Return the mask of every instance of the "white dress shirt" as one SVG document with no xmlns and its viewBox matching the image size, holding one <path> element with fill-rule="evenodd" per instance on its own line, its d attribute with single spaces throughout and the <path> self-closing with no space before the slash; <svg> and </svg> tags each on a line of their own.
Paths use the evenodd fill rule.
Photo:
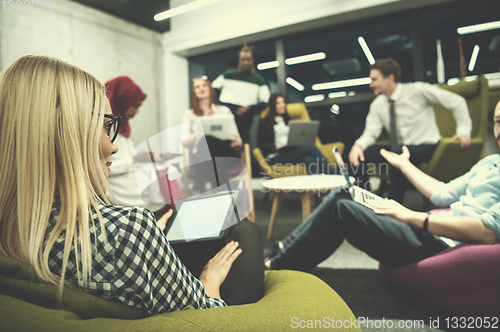
<svg viewBox="0 0 500 332">
<path fill-rule="evenodd" d="M 432 106 L 437 103 L 452 111 L 457 124 L 456 134 L 470 136 L 472 128 L 472 123 L 465 99 L 459 95 L 424 82 L 417 82 L 413 83 L 398 83 L 390 99 L 395 100 L 396 123 L 399 142 L 406 145 L 437 144 L 441 138 Z M 364 150 L 375 143 L 384 128 L 390 133 L 390 124 L 389 99 L 384 95 L 379 95 L 372 102 L 366 120 L 364 132 L 356 142 Z"/>
</svg>

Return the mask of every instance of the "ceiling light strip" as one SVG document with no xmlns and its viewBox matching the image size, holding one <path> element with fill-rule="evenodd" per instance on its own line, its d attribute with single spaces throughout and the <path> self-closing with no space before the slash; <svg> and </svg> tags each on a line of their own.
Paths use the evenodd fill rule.
<svg viewBox="0 0 500 332">
<path fill-rule="evenodd" d="M 345 91 L 342 91 L 338 92 L 333 92 L 328 94 L 328 97 L 332 99 L 335 98 L 345 97 L 347 96 L 347 92 Z"/>
<path fill-rule="evenodd" d="M 199 8 L 222 0 L 198 0 L 185 5 L 180 6 L 157 14 L 153 17 L 155 21 L 160 21 L 180 14 Z"/>
<path fill-rule="evenodd" d="M 280 63 L 278 62 L 280 61 L 268 61 L 270 62 L 266 62 L 258 64 L 257 67 L 258 70 L 264 70 L 278 67 Z"/>
<path fill-rule="evenodd" d="M 375 60 L 365 40 L 361 35 L 359 38 L 358 36 L 358 42 L 360 45 L 370 65 L 373 65 L 375 62 Z"/>
<path fill-rule="evenodd" d="M 316 102 L 323 101 L 325 97 L 323 94 L 318 94 L 320 95 L 311 95 L 307 96 L 304 98 L 304 102 L 308 103 L 312 102 Z"/>
<path fill-rule="evenodd" d="M 491 22 L 479 24 L 457 28 L 457 33 L 461 35 L 469 34 L 473 33 L 486 31 L 500 28 L 500 21 L 494 21 L 492 22 Z"/>
<path fill-rule="evenodd" d="M 339 88 L 356 86 L 370 84 L 372 80 L 368 77 L 365 78 L 361 78 L 345 80 L 333 82 L 321 83 L 316 84 L 312 85 L 312 90 L 322 90 Z"/>
<path fill-rule="evenodd" d="M 320 52 L 316 53 L 300 56 L 285 59 L 285 64 L 287 65 L 291 65 L 308 62 L 322 60 L 326 58 L 326 54 L 323 52 Z"/>
<path fill-rule="evenodd" d="M 291 77 L 287 77 L 286 79 L 286 83 L 293 87 L 299 91 L 303 91 L 304 89 L 304 85 L 303 85 Z"/>
<path fill-rule="evenodd" d="M 471 73 L 474 70 L 475 66 L 478 56 L 480 48 L 480 46 L 479 45 L 475 45 L 473 49 L 473 50 L 468 67 L 468 69 Z"/>
</svg>

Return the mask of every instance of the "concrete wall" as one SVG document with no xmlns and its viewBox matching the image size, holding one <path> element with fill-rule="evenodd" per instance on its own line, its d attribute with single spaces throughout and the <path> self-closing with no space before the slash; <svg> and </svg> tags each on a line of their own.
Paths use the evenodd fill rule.
<svg viewBox="0 0 500 332">
<path fill-rule="evenodd" d="M 57 0 L 53 8 L 55 12 L 16 12 L 0 11 L 0 70 L 6 67 L 23 55 L 32 54 L 53 56 L 85 69 L 103 82 L 120 75 L 126 75 L 132 78 L 148 96 L 139 113 L 131 122 L 133 140 L 136 145 L 160 130 L 161 123 L 165 123 L 164 100 L 163 55 L 161 34 L 144 28 L 71 1 Z"/>
</svg>

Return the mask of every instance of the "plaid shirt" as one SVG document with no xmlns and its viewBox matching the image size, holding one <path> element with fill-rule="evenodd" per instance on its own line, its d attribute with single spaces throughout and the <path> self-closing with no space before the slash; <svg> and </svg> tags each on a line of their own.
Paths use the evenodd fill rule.
<svg viewBox="0 0 500 332">
<path fill-rule="evenodd" d="M 203 284 L 190 273 L 177 256 L 149 210 L 143 208 L 99 205 L 107 235 L 105 240 L 96 213 L 93 217 L 96 226 L 90 226 L 91 239 L 94 250 L 90 283 L 86 290 L 107 299 L 116 299 L 130 306 L 146 310 L 150 314 L 173 311 L 191 305 L 198 309 L 212 308 L 226 306 L 225 301 L 206 296 Z M 64 246 L 64 232 L 63 236 L 58 239 L 51 250 L 49 258 L 49 265 L 52 272 L 61 275 Z M 73 249 L 70 254 L 66 272 L 65 279 L 78 285 L 77 270 L 75 257 Z M 50 218 L 47 234 L 55 227 L 56 219 L 60 210 L 60 202 L 55 202 Z"/>
</svg>

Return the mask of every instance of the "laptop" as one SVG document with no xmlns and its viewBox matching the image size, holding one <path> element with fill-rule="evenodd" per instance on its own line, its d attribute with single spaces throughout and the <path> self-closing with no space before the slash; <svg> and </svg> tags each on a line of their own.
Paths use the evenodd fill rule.
<svg viewBox="0 0 500 332">
<path fill-rule="evenodd" d="M 332 151 L 337 161 L 341 173 L 346 180 L 349 193 L 353 201 L 355 201 L 371 209 L 374 209 L 366 203 L 371 200 L 382 200 L 383 198 L 373 193 L 358 186 L 352 184 L 349 178 L 349 174 L 345 168 L 343 160 L 341 155 L 335 146 Z"/>
<path fill-rule="evenodd" d="M 203 195 L 180 199 L 176 204 L 176 208 L 177 212 L 172 221 L 168 223 L 167 240 L 172 243 L 198 241 L 220 240 L 226 238 L 229 231 L 229 227 L 233 225 L 238 221 L 235 211 L 235 200 L 240 190 L 233 190 L 231 191 L 224 191 L 213 194 Z"/>
<path fill-rule="evenodd" d="M 293 146 L 314 145 L 315 143 L 319 127 L 319 121 L 303 121 L 293 120 L 289 122 L 289 131 L 287 145 L 291 147 Z"/>
<path fill-rule="evenodd" d="M 217 115 L 204 116 L 199 118 L 203 131 L 205 136 L 212 136 L 217 138 L 221 140 L 227 140 L 233 134 L 238 133 L 234 117 L 235 116 L 231 114 L 223 115 Z"/>
</svg>

